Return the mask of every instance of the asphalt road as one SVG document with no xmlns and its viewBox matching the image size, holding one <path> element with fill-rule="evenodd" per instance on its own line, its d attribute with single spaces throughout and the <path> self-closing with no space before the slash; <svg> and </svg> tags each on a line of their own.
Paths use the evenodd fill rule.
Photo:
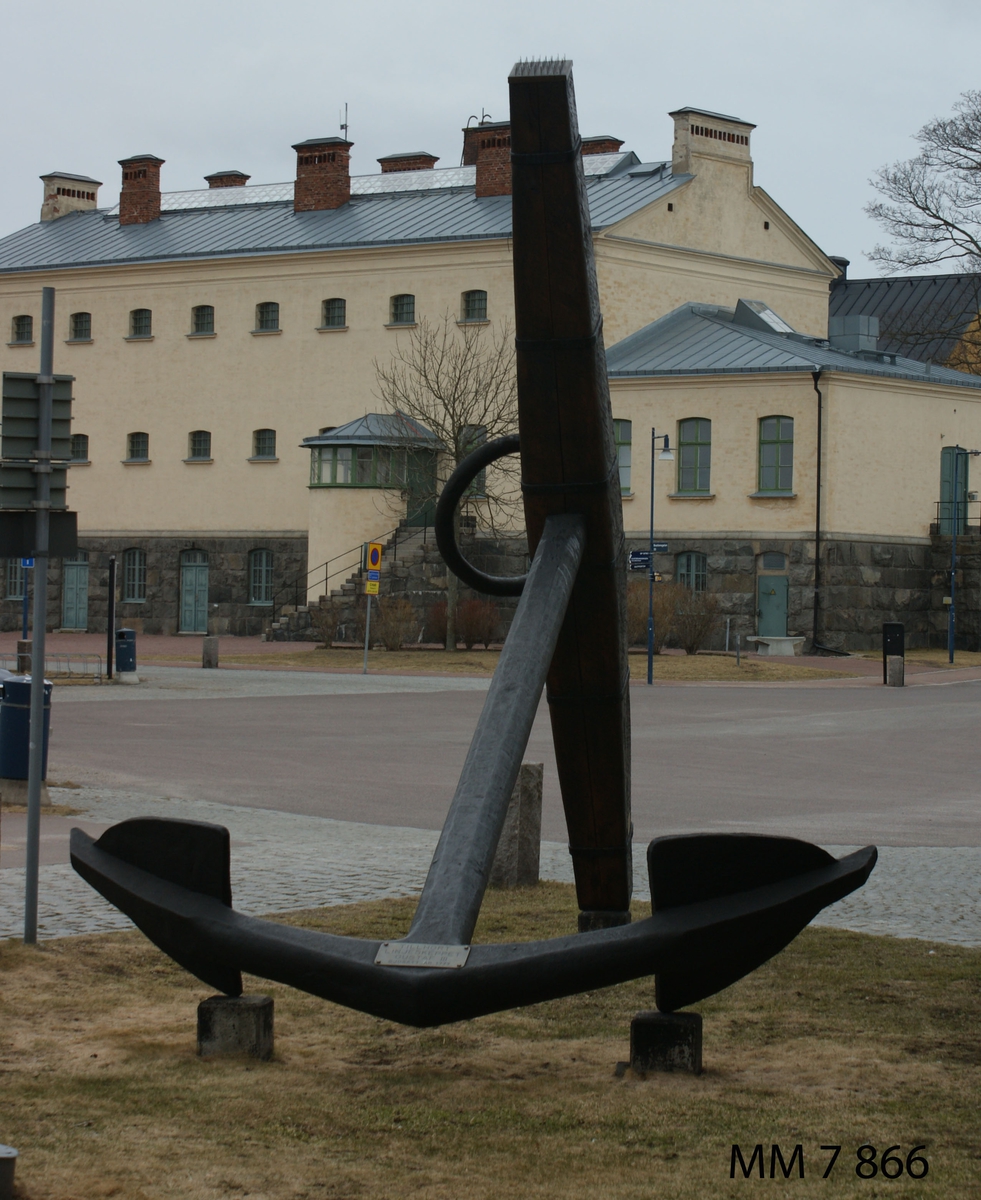
<svg viewBox="0 0 981 1200">
<path fill-rule="evenodd" d="M 778 832 L 827 844 L 875 843 L 898 846 L 981 846 L 981 808 L 975 752 L 981 706 L 981 681 L 903 689 L 778 686 L 633 687 L 633 806 L 636 838 L 646 840 L 663 833 L 704 830 Z M 386 825 L 434 829 L 441 827 L 484 697 L 464 682 L 425 681 L 425 691 L 399 692 L 388 682 L 359 695 L 352 682 L 333 695 L 329 676 L 270 673 L 221 673 L 226 695 L 201 685 L 202 672 L 186 676 L 197 690 L 186 693 L 175 671 L 170 692 L 112 689 L 62 690 L 55 700 L 49 779 Z M 543 838 L 560 841 L 565 835 L 547 716 L 543 703 L 525 758 L 546 763 Z M 105 697 L 109 703 L 78 702 Z"/>
</svg>

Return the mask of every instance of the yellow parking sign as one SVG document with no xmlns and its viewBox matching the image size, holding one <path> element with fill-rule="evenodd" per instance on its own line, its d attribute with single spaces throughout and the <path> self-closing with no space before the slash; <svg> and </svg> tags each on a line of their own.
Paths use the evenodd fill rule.
<svg viewBox="0 0 981 1200">
<path fill-rule="evenodd" d="M 369 570 L 378 570 L 380 567 L 383 548 L 381 543 L 368 543 L 367 554 L 367 566 Z"/>
</svg>

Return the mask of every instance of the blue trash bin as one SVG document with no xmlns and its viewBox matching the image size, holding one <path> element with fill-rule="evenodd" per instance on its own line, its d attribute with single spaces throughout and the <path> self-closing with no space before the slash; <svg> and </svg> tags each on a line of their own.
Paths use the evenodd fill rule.
<svg viewBox="0 0 981 1200">
<path fill-rule="evenodd" d="M 11 676 L 0 682 L 0 778 L 27 780 L 29 773 L 29 741 L 31 694 L 31 676 Z M 44 680 L 42 778 L 46 779 L 49 737 L 52 682 Z"/>
<path fill-rule="evenodd" d="M 115 640 L 116 668 L 119 673 L 136 672 L 137 667 L 136 660 L 136 633 L 134 629 L 123 628 L 116 631 Z"/>
</svg>

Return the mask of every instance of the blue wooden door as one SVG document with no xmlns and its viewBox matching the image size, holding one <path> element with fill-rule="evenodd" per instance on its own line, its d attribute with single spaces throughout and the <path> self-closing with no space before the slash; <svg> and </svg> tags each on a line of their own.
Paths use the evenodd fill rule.
<svg viewBox="0 0 981 1200">
<path fill-rule="evenodd" d="M 62 629 L 87 630 L 87 609 L 89 568 L 87 552 L 80 551 L 72 558 L 63 560 L 63 598 Z"/>
<path fill-rule="evenodd" d="M 966 453 L 960 453 L 957 468 L 956 498 L 954 492 L 955 457 L 956 447 L 948 446 L 941 449 L 941 472 L 939 518 L 940 534 L 951 535 L 954 529 L 955 510 L 957 518 L 957 530 L 959 534 L 965 532 L 967 519 L 968 468 L 969 458 Z"/>
<path fill-rule="evenodd" d="M 207 633 L 208 595 L 208 566 L 207 553 L 203 551 L 187 551 L 182 554 L 181 561 L 180 615 L 179 632 Z"/>
<path fill-rule="evenodd" d="M 787 636 L 788 592 L 788 576 L 773 575 L 758 577 L 758 636 L 780 637 Z"/>
</svg>

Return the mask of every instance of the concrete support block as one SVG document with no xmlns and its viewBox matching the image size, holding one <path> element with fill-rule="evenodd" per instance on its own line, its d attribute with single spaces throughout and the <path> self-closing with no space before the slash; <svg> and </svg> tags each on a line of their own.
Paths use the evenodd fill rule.
<svg viewBox="0 0 981 1200">
<path fill-rule="evenodd" d="M 520 768 L 508 809 L 490 877 L 490 887 L 505 888 L 534 886 L 539 880 L 543 773 L 543 763 L 523 763 Z"/>
<path fill-rule="evenodd" d="M 32 665 L 32 639 L 22 640 L 18 639 L 16 645 L 16 674 L 21 675 L 30 674 Z"/>
<path fill-rule="evenodd" d="M 200 1002 L 197 1012 L 198 1054 L 203 1056 L 240 1054 L 263 1060 L 272 1058 L 274 1044 L 274 1001 L 268 995 L 244 995 L 237 997 L 217 995 Z"/>
<path fill-rule="evenodd" d="M 12 1147 L 0 1144 L 0 1200 L 14 1200 L 14 1182 L 15 1168 L 18 1155 L 18 1151 Z"/>
<path fill-rule="evenodd" d="M 904 657 L 900 655 L 888 655 L 886 661 L 886 685 L 894 687 L 903 687 L 904 683 L 905 661 Z"/>
<path fill-rule="evenodd" d="M 219 665 L 219 639 L 215 636 L 207 636 L 203 639 L 202 648 L 202 668 L 210 668 L 217 669 Z"/>
<path fill-rule="evenodd" d="M 140 677 L 136 671 L 116 671 L 114 674 L 114 679 L 116 683 L 125 685 L 140 684 Z"/>
<path fill-rule="evenodd" d="M 0 778 L 0 800 L 4 805 L 15 806 L 27 806 L 28 798 L 28 779 L 16 779 Z M 40 791 L 40 797 L 42 808 L 51 804 L 47 783 L 42 780 Z"/>
<path fill-rule="evenodd" d="M 702 1016 L 696 1012 L 664 1013 L 648 1011 L 638 1013 L 631 1022 L 630 1053 L 630 1066 L 635 1072 L 642 1073 L 654 1071 L 682 1071 L 698 1074 L 702 1072 Z"/>
</svg>

